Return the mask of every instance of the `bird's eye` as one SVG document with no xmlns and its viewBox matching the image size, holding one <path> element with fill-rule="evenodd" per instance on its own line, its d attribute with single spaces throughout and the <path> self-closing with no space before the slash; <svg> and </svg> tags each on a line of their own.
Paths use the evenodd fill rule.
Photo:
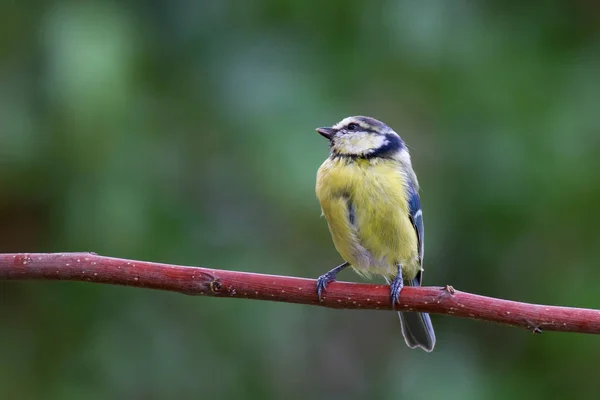
<svg viewBox="0 0 600 400">
<path fill-rule="evenodd" d="M 358 124 L 354 123 L 351 123 L 347 125 L 347 130 L 351 131 L 355 131 L 358 130 L 359 127 Z"/>
</svg>

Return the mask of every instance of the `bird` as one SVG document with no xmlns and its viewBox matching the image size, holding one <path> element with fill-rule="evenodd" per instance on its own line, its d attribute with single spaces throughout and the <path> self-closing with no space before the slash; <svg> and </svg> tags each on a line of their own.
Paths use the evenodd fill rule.
<svg viewBox="0 0 600 400">
<path fill-rule="evenodd" d="M 334 245 L 345 262 L 317 278 L 317 294 L 320 302 L 328 284 L 335 281 L 338 273 L 349 266 L 360 275 L 366 278 L 376 275 L 383 276 L 390 285 L 390 297 L 394 309 L 404 285 L 411 286 L 421 286 L 423 274 L 424 234 L 423 215 L 419 193 L 419 184 L 412 166 L 409 150 L 400 136 L 386 124 L 374 118 L 365 116 L 351 116 L 330 127 L 320 127 L 315 130 L 329 141 L 330 154 L 317 171 L 316 193 L 323 214 L 327 222 Z M 429 353 L 435 348 L 436 336 L 428 313 L 399 312 L 402 333 L 406 343 L 411 348 L 421 348 Z"/>
</svg>

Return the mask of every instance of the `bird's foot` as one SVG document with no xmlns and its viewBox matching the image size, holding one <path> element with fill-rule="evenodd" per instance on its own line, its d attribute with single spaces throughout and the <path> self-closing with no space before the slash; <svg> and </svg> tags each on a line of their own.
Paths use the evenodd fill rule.
<svg viewBox="0 0 600 400">
<path fill-rule="evenodd" d="M 338 273 L 349 265 L 347 262 L 346 262 L 321 275 L 317 280 L 317 291 L 319 302 L 323 301 L 321 297 L 323 291 L 326 290 L 327 285 L 332 282 L 336 280 L 337 273 Z"/>
<path fill-rule="evenodd" d="M 332 282 L 336 280 L 336 274 L 332 273 L 332 271 L 330 271 L 320 276 L 317 280 L 317 291 L 319 302 L 323 301 L 322 300 L 321 296 L 323 291 L 326 290 L 327 285 Z"/>
<path fill-rule="evenodd" d="M 398 302 L 401 291 L 404 286 L 402 274 L 402 269 L 400 265 L 398 268 L 398 275 L 395 277 L 390 286 L 390 297 L 392 305 L 392 309 L 395 310 L 396 303 Z"/>
</svg>

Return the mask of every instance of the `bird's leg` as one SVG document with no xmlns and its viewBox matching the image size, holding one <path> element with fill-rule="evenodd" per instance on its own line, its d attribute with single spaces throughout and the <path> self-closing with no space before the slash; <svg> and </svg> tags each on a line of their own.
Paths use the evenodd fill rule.
<svg viewBox="0 0 600 400">
<path fill-rule="evenodd" d="M 326 289 L 327 284 L 335 280 L 338 273 L 349 265 L 348 261 L 334 268 L 328 272 L 320 276 L 317 280 L 317 293 L 320 302 L 321 300 L 321 295 L 322 291 Z"/>
<path fill-rule="evenodd" d="M 402 274 L 402 265 L 398 265 L 398 273 L 392 282 L 390 286 L 390 295 L 392 306 L 393 311 L 397 302 L 398 302 L 400 293 L 404 285 Z"/>
</svg>

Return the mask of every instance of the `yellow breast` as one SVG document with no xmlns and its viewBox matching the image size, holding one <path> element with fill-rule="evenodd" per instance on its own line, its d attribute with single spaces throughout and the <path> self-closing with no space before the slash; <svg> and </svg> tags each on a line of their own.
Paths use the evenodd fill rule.
<svg viewBox="0 0 600 400">
<path fill-rule="evenodd" d="M 404 278 L 413 279 L 420 268 L 418 261 L 417 237 L 409 218 L 409 214 L 406 188 L 407 178 L 395 160 L 379 159 L 368 160 L 364 159 L 328 158 L 318 170 L 316 191 L 323 213 L 327 220 L 335 246 L 342 257 L 351 264 L 353 268 L 363 275 L 374 273 L 393 278 L 397 272 L 397 265 L 402 263 Z"/>
</svg>

